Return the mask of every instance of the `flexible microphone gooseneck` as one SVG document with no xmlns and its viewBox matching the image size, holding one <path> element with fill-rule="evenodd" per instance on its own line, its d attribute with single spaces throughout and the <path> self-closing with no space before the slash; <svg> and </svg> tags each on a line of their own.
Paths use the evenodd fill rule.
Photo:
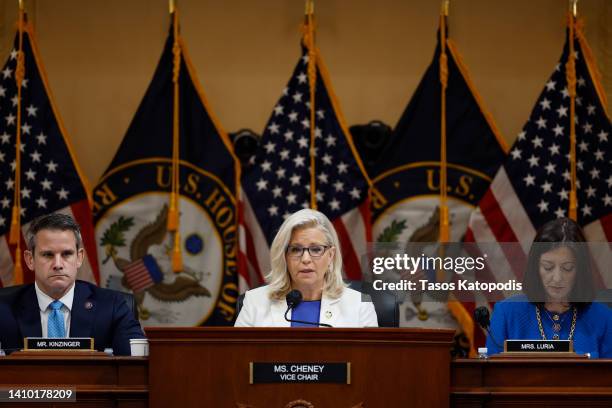
<svg viewBox="0 0 612 408">
<path fill-rule="evenodd" d="M 286 321 L 290 322 L 294 322 L 298 323 L 311 325 L 321 327 L 319 326 L 326 327 L 334 327 L 330 325 L 323 323 L 303 321 L 299 320 L 289 319 L 288 316 L 289 311 L 297 307 L 301 303 L 303 298 L 302 294 L 299 290 L 295 289 L 291 291 L 286 295 L 286 300 L 288 307 L 285 313 L 284 317 Z"/>
<path fill-rule="evenodd" d="M 490 331 L 490 316 L 488 308 L 482 306 L 474 309 L 474 318 L 477 323 L 486 331 L 493 341 L 498 347 L 503 348 L 497 341 Z"/>
</svg>

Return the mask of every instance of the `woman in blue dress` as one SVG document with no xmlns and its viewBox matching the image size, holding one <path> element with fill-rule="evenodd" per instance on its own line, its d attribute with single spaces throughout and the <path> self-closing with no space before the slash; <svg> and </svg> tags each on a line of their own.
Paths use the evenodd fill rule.
<svg viewBox="0 0 612 408">
<path fill-rule="evenodd" d="M 514 339 L 573 340 L 574 351 L 579 354 L 587 354 L 592 358 L 612 358 L 612 309 L 603 304 L 594 302 L 594 288 L 588 249 L 584 235 L 579 226 L 573 220 L 561 218 L 544 224 L 537 233 L 529 253 L 523 284 L 524 295 L 516 296 L 497 303 L 494 308 L 487 344 L 489 354 L 495 354 L 503 351 L 504 339 Z"/>
</svg>

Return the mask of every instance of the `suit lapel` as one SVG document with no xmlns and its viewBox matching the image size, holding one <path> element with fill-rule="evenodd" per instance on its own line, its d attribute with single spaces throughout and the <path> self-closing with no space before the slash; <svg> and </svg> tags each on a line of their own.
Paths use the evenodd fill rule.
<svg viewBox="0 0 612 408">
<path fill-rule="evenodd" d="M 31 284 L 30 286 L 21 297 L 18 305 L 16 305 L 16 317 L 21 331 L 22 337 L 42 337 L 42 332 L 40 310 L 34 284 Z"/>
<path fill-rule="evenodd" d="M 96 303 L 91 290 L 87 284 L 77 281 L 75 284 L 75 288 L 72 308 L 71 312 L 70 337 L 95 337 L 93 331 L 93 325 L 96 313 Z"/>
<path fill-rule="evenodd" d="M 338 307 L 340 298 L 334 299 L 329 298 L 324 294 L 322 298 L 321 305 L 319 321 L 321 323 L 328 324 L 332 326 L 336 326 L 336 320 L 339 315 L 339 311 Z"/>
</svg>

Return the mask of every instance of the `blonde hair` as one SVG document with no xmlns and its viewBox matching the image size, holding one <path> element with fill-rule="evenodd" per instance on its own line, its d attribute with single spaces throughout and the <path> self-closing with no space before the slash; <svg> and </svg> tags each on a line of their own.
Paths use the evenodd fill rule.
<svg viewBox="0 0 612 408">
<path fill-rule="evenodd" d="M 272 243 L 270 252 L 271 262 L 271 271 L 264 277 L 270 288 L 270 299 L 282 300 L 291 290 L 291 279 L 287 267 L 285 256 L 293 231 L 305 228 L 318 228 L 326 237 L 326 244 L 335 247 L 335 253 L 329 270 L 325 273 L 324 280 L 323 294 L 331 298 L 339 298 L 346 286 L 342 278 L 342 269 L 343 265 L 338 236 L 330 220 L 321 212 L 310 209 L 304 209 L 294 213 L 287 217 L 281 226 Z"/>
</svg>

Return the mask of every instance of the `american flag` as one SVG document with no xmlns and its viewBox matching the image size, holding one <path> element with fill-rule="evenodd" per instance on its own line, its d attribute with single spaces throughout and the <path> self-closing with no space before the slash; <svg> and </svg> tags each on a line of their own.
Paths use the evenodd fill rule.
<svg viewBox="0 0 612 408">
<path fill-rule="evenodd" d="M 129 286 L 135 294 L 143 291 L 157 283 L 161 282 L 163 279 L 163 275 L 155 259 L 152 255 L 148 254 L 142 258 L 127 265 L 124 270 L 125 276 Z"/>
<path fill-rule="evenodd" d="M 49 94 L 49 89 L 33 37 L 31 25 L 26 24 L 23 36 L 23 48 L 25 67 L 25 76 L 22 82 L 21 107 L 21 166 L 17 169 L 15 150 L 18 100 L 15 75 L 19 45 L 18 34 L 8 59 L 0 73 L 0 287 L 14 284 L 13 277 L 15 246 L 9 245 L 9 234 L 15 187 L 15 170 L 21 171 L 21 250 L 26 249 L 24 235 L 31 220 L 46 213 L 61 212 L 72 215 L 81 226 L 87 257 L 79 272 L 79 279 L 97 282 L 99 277 L 90 206 L 82 178 L 65 136 L 65 131 L 55 105 Z M 33 282 L 33 274 L 22 261 L 24 282 Z"/>
<path fill-rule="evenodd" d="M 310 207 L 310 97 L 308 70 L 309 53 L 306 47 L 302 47 L 302 55 L 269 120 L 262 136 L 258 150 L 247 167 L 242 178 L 242 190 L 241 250 L 248 262 L 248 276 L 242 276 L 241 289 L 257 286 L 269 270 L 269 247 L 283 220 L 290 214 L 301 209 Z M 333 223 L 340 238 L 346 278 L 361 279 L 360 256 L 365 253 L 367 243 L 371 237 L 368 193 L 369 183 L 359 159 L 331 89 L 327 73 L 317 51 L 317 64 L 315 98 L 315 176 L 317 209 L 327 215 Z"/>
<path fill-rule="evenodd" d="M 494 278 L 503 281 L 522 276 L 523 272 L 519 266 L 524 264 L 533 239 L 538 228 L 552 219 L 568 216 L 570 185 L 570 99 L 566 77 L 566 65 L 569 53 L 569 44 L 567 40 L 562 56 L 539 97 L 528 120 L 510 151 L 507 161 L 500 169 L 470 220 L 470 226 L 466 240 L 478 242 L 519 242 L 518 248 L 511 251 L 500 247 L 495 259 L 489 258 L 490 263 L 495 265 Z M 610 141 L 612 126 L 605 110 L 604 97 L 590 49 L 579 27 L 577 26 L 574 57 L 576 64 L 576 86 L 575 111 L 578 217 L 578 223 L 582 226 L 589 241 L 612 242 L 612 160 Z M 594 257 L 599 271 L 609 270 L 610 250 Z M 608 274 L 602 274 L 599 283 L 609 287 L 612 283 Z"/>
</svg>

